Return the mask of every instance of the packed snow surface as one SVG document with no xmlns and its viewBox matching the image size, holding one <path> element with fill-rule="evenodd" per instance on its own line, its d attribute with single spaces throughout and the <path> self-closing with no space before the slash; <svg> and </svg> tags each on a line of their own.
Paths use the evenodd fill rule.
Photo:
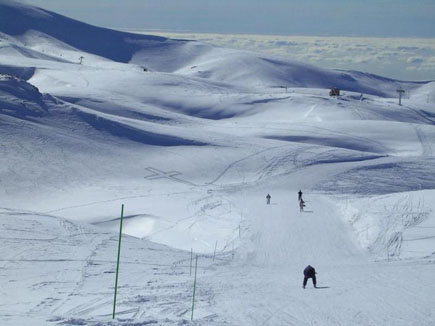
<svg viewBox="0 0 435 326">
<path fill-rule="evenodd" d="M 435 212 L 435 103 L 427 102 L 435 92 L 435 83 L 398 81 L 365 73 L 332 70 L 254 53 L 214 47 L 199 42 L 125 33 L 91 26 L 45 10 L 5 0 L 0 0 L 0 237 L 3 245 L 0 261 L 0 324 L 9 326 L 38 325 L 365 325 L 435 325 Z M 121 205 L 125 204 L 116 315 L 112 316 Z M 302 288 L 303 270 L 309 263 L 317 269 L 318 288 Z M 196 256 L 198 265 L 194 311 L 192 307 Z M 301 188 L 306 206 L 300 213 L 297 194 Z M 330 87 L 340 87 L 341 97 L 329 97 Z M 407 91 L 399 107 L 396 89 Z M 271 194 L 271 205 L 266 205 L 266 194 Z"/>
</svg>

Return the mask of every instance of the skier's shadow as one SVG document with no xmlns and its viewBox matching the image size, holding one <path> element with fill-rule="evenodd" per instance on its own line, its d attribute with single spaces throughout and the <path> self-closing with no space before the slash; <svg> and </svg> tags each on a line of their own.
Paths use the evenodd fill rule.
<svg viewBox="0 0 435 326">
<path fill-rule="evenodd" d="M 303 213 L 314 213 L 314 211 L 308 211 L 304 210 Z"/>
<path fill-rule="evenodd" d="M 321 287 L 317 286 L 316 289 L 329 289 L 330 287 L 329 286 L 325 286 Z"/>
</svg>

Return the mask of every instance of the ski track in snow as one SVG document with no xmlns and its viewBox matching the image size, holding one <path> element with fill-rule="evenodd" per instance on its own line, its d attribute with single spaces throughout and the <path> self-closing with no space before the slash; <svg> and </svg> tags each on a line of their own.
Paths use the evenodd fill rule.
<svg viewBox="0 0 435 326">
<path fill-rule="evenodd" d="M 416 126 L 415 129 L 417 136 L 421 144 L 422 148 L 422 156 L 428 157 L 432 157 L 433 155 L 433 150 L 431 144 L 428 140 L 421 126 Z"/>
</svg>

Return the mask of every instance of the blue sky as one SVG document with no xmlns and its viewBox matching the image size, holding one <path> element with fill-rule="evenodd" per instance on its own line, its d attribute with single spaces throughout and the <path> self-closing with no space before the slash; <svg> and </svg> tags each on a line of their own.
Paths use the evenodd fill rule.
<svg viewBox="0 0 435 326">
<path fill-rule="evenodd" d="M 107 27 L 134 28 L 201 32 L 294 35 L 362 36 L 389 37 L 435 37 L 435 0 L 267 0 L 76 0 L 72 1 L 52 0 L 22 0 L 25 2 L 94 24 Z"/>
</svg>

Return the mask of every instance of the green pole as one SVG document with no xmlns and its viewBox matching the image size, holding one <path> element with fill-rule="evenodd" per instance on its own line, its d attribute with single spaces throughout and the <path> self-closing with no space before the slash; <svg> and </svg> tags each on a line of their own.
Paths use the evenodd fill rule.
<svg viewBox="0 0 435 326">
<path fill-rule="evenodd" d="M 191 248 L 191 252 L 190 267 L 190 272 L 189 276 L 191 276 L 192 271 L 192 267 L 193 253 L 193 248 Z"/>
<path fill-rule="evenodd" d="M 198 256 L 196 256 L 195 273 L 194 284 L 193 297 L 192 302 L 192 306 L 191 321 L 193 321 L 194 307 L 195 298 L 196 290 L 196 280 L 197 270 L 197 266 Z"/>
<path fill-rule="evenodd" d="M 115 290 L 114 295 L 114 299 L 113 310 L 112 319 L 116 318 L 115 317 L 116 304 L 117 292 L 118 279 L 119 267 L 120 257 L 121 243 L 122 231 L 123 217 L 124 209 L 124 205 L 123 203 L 121 209 L 120 228 L 119 236 L 118 251 L 117 266 L 116 271 Z"/>
</svg>

